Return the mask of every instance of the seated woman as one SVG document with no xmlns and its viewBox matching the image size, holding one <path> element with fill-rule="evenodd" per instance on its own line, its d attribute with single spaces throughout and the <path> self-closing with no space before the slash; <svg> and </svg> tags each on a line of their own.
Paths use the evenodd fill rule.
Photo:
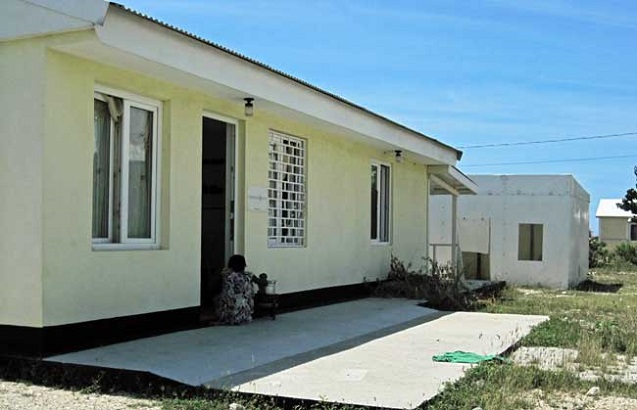
<svg viewBox="0 0 637 410">
<path fill-rule="evenodd" d="M 226 324 L 237 324 L 246 323 L 251 321 L 254 308 L 254 292 L 252 282 L 252 274 L 245 272 L 246 263 L 245 258 L 241 255 L 232 255 L 228 262 L 228 268 L 222 272 L 222 287 L 221 292 L 217 300 L 217 312 L 219 321 Z"/>
</svg>

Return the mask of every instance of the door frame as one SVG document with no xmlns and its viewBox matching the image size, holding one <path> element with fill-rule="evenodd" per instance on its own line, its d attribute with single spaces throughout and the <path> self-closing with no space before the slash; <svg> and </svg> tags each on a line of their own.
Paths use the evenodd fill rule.
<svg viewBox="0 0 637 410">
<path fill-rule="evenodd" d="M 225 238 L 224 250 L 230 255 L 225 255 L 225 260 L 232 254 L 237 253 L 237 237 L 238 229 L 237 206 L 238 180 L 239 182 L 238 171 L 238 154 L 239 120 L 229 117 L 208 111 L 203 111 L 202 117 L 222 122 L 234 126 L 234 132 L 230 135 L 226 134 L 226 138 L 231 137 L 232 141 L 226 140 L 226 172 L 230 170 L 232 181 L 230 187 L 232 190 L 231 196 L 232 210 L 227 209 L 225 221 L 226 225 L 226 230 L 228 230 L 228 224 L 230 224 L 231 232 L 230 230 L 231 238 Z M 228 176 L 226 173 L 226 190 L 228 187 Z M 228 153 L 232 153 L 231 162 L 228 162 L 229 157 Z M 228 197 L 228 192 L 226 191 L 226 202 Z M 203 136 L 203 130 L 201 134 Z M 232 219 L 233 223 L 230 222 Z"/>
</svg>

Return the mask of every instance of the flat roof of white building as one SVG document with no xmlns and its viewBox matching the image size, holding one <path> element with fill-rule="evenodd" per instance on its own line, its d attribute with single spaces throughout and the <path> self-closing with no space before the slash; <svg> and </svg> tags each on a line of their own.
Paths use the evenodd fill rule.
<svg viewBox="0 0 637 410">
<path fill-rule="evenodd" d="M 569 196 L 579 198 L 586 201 L 590 201 L 590 197 L 588 193 L 572 175 L 564 174 L 472 174 L 467 176 L 478 185 L 478 195 L 495 196 Z"/>
<path fill-rule="evenodd" d="M 632 217 L 632 213 L 621 209 L 616 205 L 622 201 L 619 199 L 601 199 L 598 206 L 596 213 L 596 217 L 624 217 L 628 218 Z"/>
</svg>

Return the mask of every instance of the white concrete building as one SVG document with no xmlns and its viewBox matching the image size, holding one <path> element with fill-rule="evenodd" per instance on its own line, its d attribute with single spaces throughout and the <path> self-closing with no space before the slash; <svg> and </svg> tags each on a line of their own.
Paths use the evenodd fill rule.
<svg viewBox="0 0 637 410">
<path fill-rule="evenodd" d="M 502 280 L 512 284 L 565 288 L 577 284 L 585 278 L 588 269 L 589 195 L 571 175 L 469 175 L 478 186 L 478 195 L 458 198 L 457 233 L 461 255 L 461 265 L 467 278 Z M 440 262 L 450 261 L 452 232 L 451 201 L 448 197 L 432 197 L 430 204 L 430 256 Z"/>
<path fill-rule="evenodd" d="M 596 216 L 598 220 L 599 237 L 602 242 L 606 243 L 609 250 L 613 249 L 619 244 L 623 242 L 628 242 L 637 243 L 637 223 L 632 222 L 632 213 L 619 208 L 616 204 L 621 203 L 621 199 L 601 199 L 596 212 Z"/>
</svg>

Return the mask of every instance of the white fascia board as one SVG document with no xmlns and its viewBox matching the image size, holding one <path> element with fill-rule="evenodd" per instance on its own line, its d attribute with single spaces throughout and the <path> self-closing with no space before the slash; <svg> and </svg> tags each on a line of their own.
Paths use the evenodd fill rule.
<svg viewBox="0 0 637 410">
<path fill-rule="evenodd" d="M 465 174 L 455 167 L 450 165 L 430 165 L 427 168 L 433 182 L 438 184 L 444 191 L 453 195 L 474 195 L 478 193 L 478 185 Z M 439 183 L 441 181 L 444 183 Z"/>
<path fill-rule="evenodd" d="M 449 170 L 448 171 L 449 175 L 456 181 L 464 187 L 465 194 L 478 194 L 478 185 L 469 177 L 457 168 L 454 166 L 448 166 Z"/>
<path fill-rule="evenodd" d="M 102 23 L 107 12 L 108 2 L 100 0 L 2 0 L 0 15 L 0 41 L 6 41 L 10 40 L 86 29 Z"/>
<path fill-rule="evenodd" d="M 435 174 L 430 174 L 429 176 L 433 184 L 438 187 L 447 194 L 455 196 L 461 195 L 459 191 L 451 185 L 446 182 Z M 438 194 L 439 190 L 435 188 L 433 194 Z"/>
<path fill-rule="evenodd" d="M 429 159 L 434 163 L 455 164 L 458 159 L 458 151 L 439 142 L 428 138 L 331 97 L 311 88 L 229 53 L 206 44 L 117 7 L 110 6 L 103 26 L 96 26 L 96 32 L 103 45 L 137 56 L 154 63 L 164 65 L 235 90 L 245 96 L 254 98 L 257 108 L 259 100 L 265 100 L 373 139 L 398 149 L 408 151 Z"/>
</svg>

